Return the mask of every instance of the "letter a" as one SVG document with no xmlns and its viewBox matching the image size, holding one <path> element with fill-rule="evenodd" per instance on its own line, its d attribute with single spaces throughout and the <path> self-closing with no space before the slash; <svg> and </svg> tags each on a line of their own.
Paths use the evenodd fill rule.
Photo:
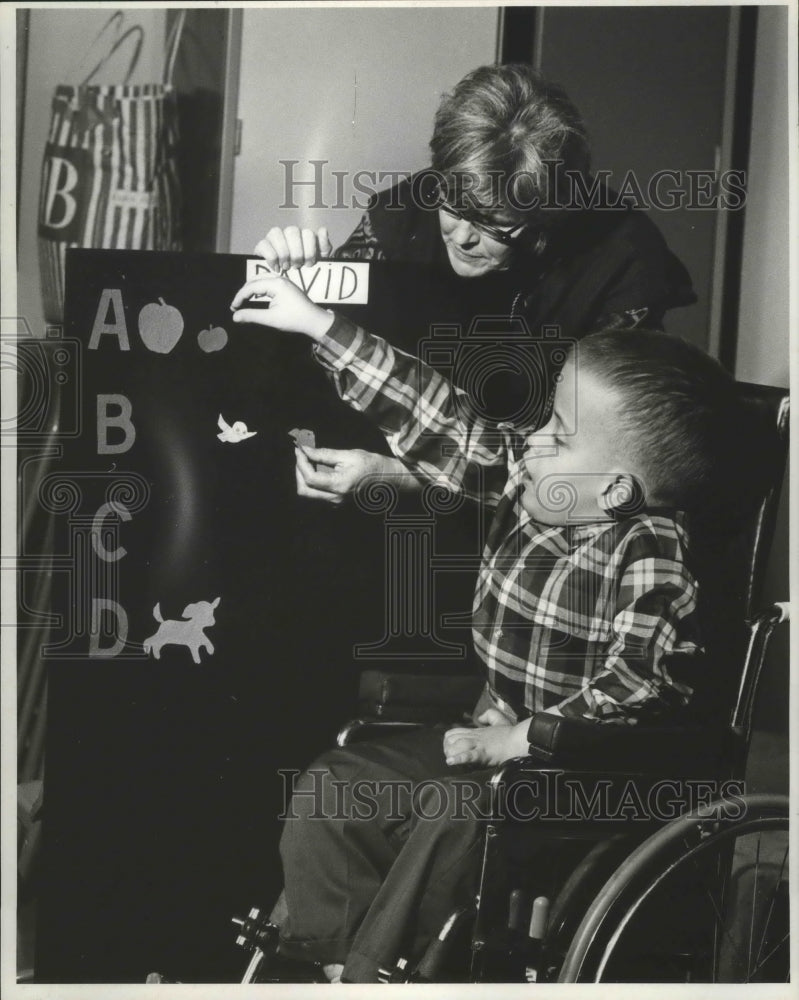
<svg viewBox="0 0 799 1000">
<path fill-rule="evenodd" d="M 118 338 L 120 350 L 129 351 L 130 347 L 121 293 L 119 289 L 104 289 L 99 300 L 97 311 L 88 347 L 91 351 L 98 348 L 100 337 L 105 334 L 113 334 Z M 109 309 L 113 305 L 113 318 L 112 322 L 107 322 Z"/>
</svg>

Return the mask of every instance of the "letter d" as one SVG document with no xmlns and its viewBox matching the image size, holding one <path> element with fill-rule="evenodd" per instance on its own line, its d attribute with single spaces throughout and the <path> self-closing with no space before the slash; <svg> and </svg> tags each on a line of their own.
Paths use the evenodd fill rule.
<svg viewBox="0 0 799 1000">
<path fill-rule="evenodd" d="M 126 611 L 116 602 L 111 600 L 92 598 L 92 606 L 91 625 L 89 639 L 89 656 L 110 658 L 118 655 L 124 648 L 128 632 L 128 617 Z M 114 643 L 111 647 L 100 647 L 100 625 L 101 615 L 104 611 L 113 614 L 117 621 L 117 628 L 114 634 Z"/>
<path fill-rule="evenodd" d="M 338 300 L 343 301 L 351 297 L 357 289 L 358 281 L 356 273 L 351 267 L 344 265 L 341 271 Z M 345 279 L 349 276 L 351 283 L 349 289 L 345 291 L 346 284 Z"/>
</svg>

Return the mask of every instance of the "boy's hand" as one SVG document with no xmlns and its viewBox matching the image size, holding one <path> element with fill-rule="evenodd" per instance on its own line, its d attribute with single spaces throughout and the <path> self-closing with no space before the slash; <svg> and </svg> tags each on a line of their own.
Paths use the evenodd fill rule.
<svg viewBox="0 0 799 1000">
<path fill-rule="evenodd" d="M 264 258 L 272 269 L 282 271 L 303 266 L 315 264 L 318 260 L 328 258 L 333 251 L 327 228 L 322 226 L 315 232 L 308 228 L 299 229 L 296 225 L 283 228 L 274 227 L 269 230 L 265 238 L 258 243 L 254 252 Z"/>
<path fill-rule="evenodd" d="M 514 725 L 505 722 L 487 721 L 478 728 L 457 727 L 447 731 L 444 737 L 443 748 L 446 761 L 448 765 L 465 764 L 474 764 L 482 766 L 496 766 L 513 757 L 526 755 L 528 751 L 527 731 L 529 726 L 529 719 Z M 490 709 L 478 718 L 478 723 L 497 710 Z"/>
<path fill-rule="evenodd" d="M 393 460 L 379 454 L 359 449 L 348 449 L 314 448 L 296 445 L 296 482 L 298 495 L 327 501 L 333 504 L 341 504 L 348 494 L 352 493 L 366 477 L 386 475 Z"/>
<path fill-rule="evenodd" d="M 334 317 L 330 312 L 311 302 L 304 293 L 287 279 L 276 276 L 256 278 L 244 284 L 236 293 L 231 304 L 234 323 L 253 323 L 286 331 L 304 334 L 317 341 L 321 339 L 333 323 Z M 253 296 L 266 294 L 270 299 L 269 308 L 239 308 Z"/>
</svg>

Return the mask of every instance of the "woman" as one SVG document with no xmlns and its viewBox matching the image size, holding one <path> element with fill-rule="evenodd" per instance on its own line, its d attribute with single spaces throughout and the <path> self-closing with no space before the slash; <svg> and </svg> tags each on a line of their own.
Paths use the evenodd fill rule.
<svg viewBox="0 0 799 1000">
<path fill-rule="evenodd" d="M 255 249 L 273 268 L 286 269 L 332 255 L 340 259 L 395 260 L 447 268 L 466 280 L 494 274 L 495 313 L 524 318 L 534 334 L 544 325 L 557 325 L 564 337 L 579 337 L 601 328 L 661 327 L 666 310 L 696 301 L 687 271 L 666 245 L 659 231 L 643 213 L 617 205 L 618 198 L 589 176 L 590 150 L 582 117 L 561 88 L 545 81 L 527 64 L 484 66 L 469 73 L 440 103 L 430 144 L 432 168 L 374 196 L 366 214 L 349 238 L 334 254 L 326 229 L 272 228 Z M 297 492 L 339 504 L 367 475 L 413 483 L 398 460 L 358 450 L 306 449 L 297 453 Z"/>
</svg>

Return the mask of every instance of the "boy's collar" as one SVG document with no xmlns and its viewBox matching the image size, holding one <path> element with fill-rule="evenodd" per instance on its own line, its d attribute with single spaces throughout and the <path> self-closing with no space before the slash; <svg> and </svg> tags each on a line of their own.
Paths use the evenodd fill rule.
<svg viewBox="0 0 799 1000">
<path fill-rule="evenodd" d="M 561 529 L 566 529 L 573 534 L 584 534 L 588 536 L 615 524 L 624 523 L 636 517 L 658 517 L 673 521 L 679 525 L 684 526 L 687 519 L 686 512 L 676 507 L 658 506 L 646 506 L 630 512 L 611 511 L 612 515 L 604 519 L 594 520 L 576 521 L 562 525 L 548 525 L 534 519 L 522 508 L 519 500 L 519 523 L 522 528 L 529 523 L 542 530 L 547 530 L 552 528 Z"/>
</svg>

